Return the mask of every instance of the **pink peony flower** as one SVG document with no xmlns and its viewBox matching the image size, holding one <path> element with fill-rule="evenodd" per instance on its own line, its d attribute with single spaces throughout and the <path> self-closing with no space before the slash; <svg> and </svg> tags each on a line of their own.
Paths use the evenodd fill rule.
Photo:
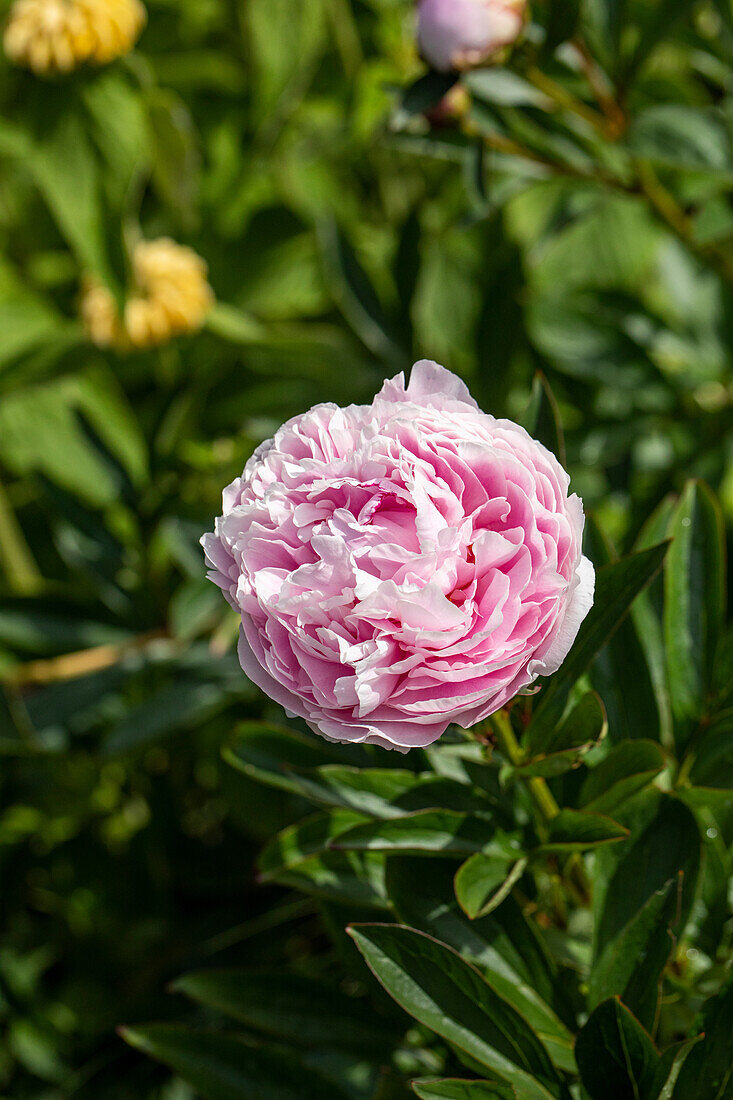
<svg viewBox="0 0 733 1100">
<path fill-rule="evenodd" d="M 421 54 L 432 67 L 440 71 L 463 70 L 484 64 L 516 41 L 522 32 L 528 0 L 420 0 L 418 8 L 418 41 Z"/>
<path fill-rule="evenodd" d="M 402 373 L 387 383 L 369 406 L 320 405 L 286 423 L 247 463 L 243 475 L 226 488 L 216 530 L 202 539 L 210 573 L 242 620 L 239 654 L 243 669 L 257 686 L 328 739 L 375 744 L 402 750 L 431 744 L 454 722 L 467 729 L 507 703 L 520 689 L 555 671 L 564 660 L 593 601 L 594 570 L 580 550 L 584 519 L 580 498 L 568 494 L 569 478 L 554 456 L 516 424 L 482 413 L 460 380 L 433 362 L 417 362 L 406 390 Z"/>
</svg>

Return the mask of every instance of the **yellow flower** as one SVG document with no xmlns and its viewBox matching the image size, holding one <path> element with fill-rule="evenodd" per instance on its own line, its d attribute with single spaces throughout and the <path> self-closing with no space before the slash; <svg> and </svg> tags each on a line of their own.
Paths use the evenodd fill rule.
<svg viewBox="0 0 733 1100">
<path fill-rule="evenodd" d="M 122 317 L 109 289 L 94 279 L 86 279 L 82 293 L 81 314 L 89 339 L 99 347 L 135 348 L 142 349 L 165 343 L 175 336 L 194 333 L 201 328 L 214 301 L 213 292 L 207 281 L 207 265 L 194 251 L 167 238 L 137 243 L 133 257 L 134 291 L 126 301 Z"/>
<path fill-rule="evenodd" d="M 130 51 L 138 37 L 146 20 L 146 12 L 141 0 L 15 0 L 4 33 L 4 50 L 10 60 L 39 74 L 71 71 L 84 63 L 106 64 Z"/>
</svg>

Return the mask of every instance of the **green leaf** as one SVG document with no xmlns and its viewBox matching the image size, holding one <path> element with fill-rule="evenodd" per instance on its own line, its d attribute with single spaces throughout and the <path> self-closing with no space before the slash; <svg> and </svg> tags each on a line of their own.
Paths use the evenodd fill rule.
<svg viewBox="0 0 733 1100">
<path fill-rule="evenodd" d="M 151 1024 L 143 1027 L 125 1028 L 121 1030 L 122 1037 L 132 1046 L 168 1066 L 189 1083 L 207 1100 L 241 1100 L 245 1097 L 258 1100 L 345 1100 L 346 1094 L 318 1073 L 306 1066 L 286 1051 L 253 1047 L 233 1036 L 174 1025 Z"/>
<path fill-rule="evenodd" d="M 668 548 L 667 542 L 655 547 L 627 556 L 602 568 L 597 572 L 594 605 L 582 625 L 574 645 L 564 664 L 552 679 L 533 716 L 526 742 L 532 753 L 541 753 L 552 741 L 556 724 L 563 712 L 570 689 L 623 620 L 635 598 L 653 578 L 660 569 Z"/>
<path fill-rule="evenodd" d="M 147 92 L 146 103 L 152 140 L 153 183 L 161 198 L 185 220 L 190 223 L 196 220 L 195 208 L 199 181 L 200 157 L 197 132 L 186 102 L 168 89 L 154 87 Z"/>
<path fill-rule="evenodd" d="M 392 323 L 388 317 L 370 280 L 343 232 L 334 221 L 323 221 L 319 227 L 319 238 L 326 268 L 334 297 L 345 318 L 364 345 L 375 354 L 401 366 L 406 365 L 406 356 L 395 340 Z"/>
<path fill-rule="evenodd" d="M 556 968 L 538 932 L 511 895 L 488 916 L 471 922 L 459 907 L 454 892 L 454 864 L 434 861 L 427 876 L 422 859 L 391 856 L 387 862 L 387 892 L 400 920 L 432 935 L 451 946 L 481 969 L 493 987 L 520 1012 L 541 1038 L 557 1066 L 569 1072 L 575 1072 L 572 1035 L 556 1013 L 567 1010 L 558 990 Z"/>
<path fill-rule="evenodd" d="M 590 986 L 590 1002 L 595 1005 L 613 993 L 621 996 L 651 1028 L 657 1007 L 659 980 L 674 945 L 673 931 L 677 918 L 679 889 L 677 880 L 671 879 L 663 887 L 652 895 L 629 921 L 617 938 L 605 948 L 594 963 Z"/>
<path fill-rule="evenodd" d="M 424 1079 L 412 1082 L 412 1089 L 421 1100 L 518 1100 L 518 1094 L 512 1086 L 499 1084 L 488 1081 L 472 1081 L 441 1079 Z"/>
<path fill-rule="evenodd" d="M 567 465 L 564 436 L 558 406 L 546 377 L 539 370 L 534 377 L 529 405 L 522 419 L 522 423 L 530 435 L 550 450 L 559 460 L 563 467 Z"/>
<path fill-rule="evenodd" d="M 660 716 L 654 688 L 645 653 L 633 613 L 626 617 L 607 645 L 602 648 L 591 668 L 591 681 L 603 700 L 607 712 L 610 738 L 615 744 L 629 738 L 646 738 L 658 741 L 660 730 Z M 585 551 L 598 569 L 617 560 L 617 554 L 594 517 L 590 514 L 586 523 L 584 543 Z M 644 596 L 634 603 L 634 611 Z"/>
<path fill-rule="evenodd" d="M 4 397 L 0 410 L 0 454 L 8 466 L 20 474 L 40 472 L 94 506 L 112 503 L 119 496 L 119 474 L 102 449 L 96 446 L 80 419 L 84 417 L 112 456 L 120 461 L 131 480 L 138 485 L 147 477 L 147 454 L 139 426 L 115 380 L 106 369 L 98 368 L 12 391 Z"/>
<path fill-rule="evenodd" d="M 527 866 L 527 860 L 523 858 L 512 862 L 500 857 L 476 853 L 465 862 L 456 873 L 455 884 L 456 897 L 461 907 L 468 917 L 473 920 L 486 915 L 494 910 L 503 901 L 522 876 Z"/>
<path fill-rule="evenodd" d="M 579 1033 L 576 1044 L 576 1058 L 583 1085 L 592 1100 L 642 1100 L 649 1095 L 659 1061 L 659 1056 L 650 1037 L 630 1011 L 614 997 L 598 1006 Z"/>
<path fill-rule="evenodd" d="M 685 1062 L 693 1048 L 704 1038 L 701 1034 L 691 1039 L 668 1048 L 662 1056 L 658 1064 L 654 1082 L 649 1094 L 656 1100 L 673 1100 L 676 1084 Z M 679 1096 L 677 1100 L 683 1100 L 683 1096 Z"/>
<path fill-rule="evenodd" d="M 399 817 L 410 811 L 439 807 L 458 811 L 472 809 L 483 796 L 479 793 L 473 794 L 463 783 L 427 772 L 418 773 L 394 768 L 355 767 L 350 764 L 325 763 L 337 754 L 366 763 L 371 759 L 363 749 L 334 747 L 332 751 L 318 742 L 294 731 L 250 723 L 239 728 L 237 741 L 232 749 L 225 750 L 225 759 L 252 778 L 303 796 L 318 805 L 347 807 L 377 818 Z"/>
<path fill-rule="evenodd" d="M 226 761 L 250 777 L 274 787 L 295 793 L 302 793 L 302 785 L 297 776 L 293 775 L 293 769 L 314 767 L 318 765 L 332 763 L 333 756 L 325 742 L 289 729 L 256 722 L 247 722 L 237 727 L 237 736 L 234 746 L 223 751 Z"/>
<path fill-rule="evenodd" d="M 733 788 L 733 714 L 727 713 L 716 719 L 700 738 L 696 740 L 691 752 L 694 760 L 689 774 L 691 783 L 700 787 Z"/>
<path fill-rule="evenodd" d="M 295 868 L 313 855 L 322 854 L 328 851 L 331 840 L 358 824 L 367 823 L 369 818 L 350 809 L 337 808 L 326 814 L 317 814 L 300 823 L 289 826 L 270 840 L 260 855 L 257 863 L 260 881 L 267 882 L 280 880 L 283 874 Z"/>
<path fill-rule="evenodd" d="M 666 103 L 650 107 L 637 114 L 627 133 L 627 141 L 631 149 L 637 156 L 663 167 L 689 171 L 711 173 L 727 180 L 733 178 L 733 158 L 730 139 L 722 114 L 715 108 L 693 108 L 680 103 Z"/>
<path fill-rule="evenodd" d="M 576 31 L 579 22 L 581 5 L 580 0 L 548 0 L 545 24 L 546 36 L 543 46 L 543 56 L 550 56 L 558 46 L 572 38 Z"/>
<path fill-rule="evenodd" d="M 622 32 L 627 14 L 628 0 L 587 0 L 581 9 L 583 14 L 583 30 L 588 39 L 592 49 L 603 67 L 612 75 L 618 66 Z"/>
<path fill-rule="evenodd" d="M 525 107 L 529 106 L 546 109 L 551 106 L 551 101 L 532 84 L 517 73 L 501 68 L 479 68 L 465 75 L 463 81 L 470 92 L 478 98 L 488 103 L 508 107 Z"/>
<path fill-rule="evenodd" d="M 415 930 L 391 925 L 361 925 L 349 928 L 350 934 L 378 980 L 404 1010 L 477 1062 L 496 1074 L 500 1080 L 520 1088 L 526 1100 L 544 1100 L 565 1095 L 545 1048 L 524 1018 L 471 966 L 449 947 Z"/>
<path fill-rule="evenodd" d="M 613 995 L 619 995 L 645 1026 L 651 1026 L 656 1012 L 659 979 L 674 944 L 674 937 L 681 934 L 687 921 L 694 898 L 701 857 L 701 841 L 694 816 L 680 800 L 652 789 L 638 795 L 616 814 L 632 831 L 627 844 L 597 852 L 594 891 L 596 922 L 593 964 L 590 979 L 590 1003 L 595 1005 Z"/>
<path fill-rule="evenodd" d="M 665 568 L 665 595 L 664 626 L 669 686 L 677 742 L 684 746 L 691 730 L 691 725 L 705 715 L 712 683 L 714 661 L 725 613 L 725 550 L 723 525 L 718 504 L 710 490 L 702 482 L 689 482 L 672 519 L 670 532 L 674 538 Z"/>
<path fill-rule="evenodd" d="M 460 783 L 427 773 L 417 773 L 393 769 L 357 768 L 341 765 L 326 765 L 313 769 L 303 770 L 298 773 L 301 784 L 301 793 L 314 801 L 329 805 L 343 805 L 378 818 L 400 817 L 408 812 L 437 807 L 458 811 L 476 808 L 481 798 L 480 793 L 473 793 Z"/>
<path fill-rule="evenodd" d="M 115 207 L 126 208 L 130 198 L 130 191 L 139 172 L 145 168 L 150 157 L 151 141 L 141 95 L 118 70 L 112 69 L 97 74 L 83 89 L 83 101 L 89 114 L 88 129 L 103 158 L 106 170 L 102 174 L 107 193 Z"/>
<path fill-rule="evenodd" d="M 719 994 L 706 1002 L 702 1011 L 702 1029 L 704 1037 L 689 1053 L 683 1065 L 673 1093 L 674 1100 L 686 1100 L 690 1095 L 708 1100 L 729 1100 L 733 1083 L 733 978 L 729 978 L 726 984 Z"/>
<path fill-rule="evenodd" d="M 548 827 L 548 840 L 540 845 L 539 852 L 555 852 L 578 851 L 624 840 L 629 836 L 629 830 L 605 815 L 570 809 L 563 809 L 551 820 Z"/>
<path fill-rule="evenodd" d="M 327 850 L 284 865 L 282 869 L 272 869 L 268 876 L 271 881 L 323 899 L 380 909 L 389 908 L 384 885 L 384 855 L 374 852 L 340 852 Z"/>
<path fill-rule="evenodd" d="M 525 778 L 536 776 L 549 777 L 561 774 L 578 766 L 589 750 L 600 743 L 605 736 L 607 729 L 605 708 L 597 692 L 586 692 L 546 740 L 542 754 L 530 757 L 528 761 L 512 769 L 512 774 Z M 530 727 L 527 750 L 532 753 L 532 725 Z"/>
<path fill-rule="evenodd" d="M 395 1039 L 393 1024 L 381 1019 L 366 1002 L 347 996 L 333 985 L 294 973 L 237 969 L 196 971 L 179 977 L 170 988 L 201 1004 L 230 1016 L 253 1030 L 298 1047 L 312 1048 L 319 1047 L 344 1049 L 380 1059 L 388 1056 Z"/>
<path fill-rule="evenodd" d="M 454 855 L 463 856 L 497 847 L 499 851 L 511 850 L 511 841 L 502 836 L 496 837 L 494 827 L 483 819 L 449 811 L 425 810 L 388 820 L 358 825 L 337 837 L 331 844 L 331 848 L 338 850 L 396 852 L 431 855 Z"/>
<path fill-rule="evenodd" d="M 81 112 L 72 108 L 60 112 L 36 135 L 27 164 L 63 235 L 75 253 L 81 265 L 110 285 L 114 284 L 115 278 L 107 244 L 99 162 L 87 134 L 86 121 Z"/>
<path fill-rule="evenodd" d="M 424 114 L 436 107 L 456 83 L 457 79 L 455 74 L 446 74 L 432 71 L 423 75 L 406 88 L 402 93 L 393 118 L 393 125 L 400 129 L 412 118 Z"/>
<path fill-rule="evenodd" d="M 664 769 L 666 762 L 664 751 L 656 742 L 645 740 L 624 741 L 614 747 L 602 761 L 591 769 L 581 788 L 579 802 L 581 808 L 599 813 L 610 813 L 624 802 L 646 786 Z"/>
</svg>

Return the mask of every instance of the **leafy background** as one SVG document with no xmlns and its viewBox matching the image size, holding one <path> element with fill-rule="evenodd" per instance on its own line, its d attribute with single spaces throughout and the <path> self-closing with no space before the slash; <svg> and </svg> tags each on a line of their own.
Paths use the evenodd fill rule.
<svg viewBox="0 0 733 1100">
<path fill-rule="evenodd" d="M 110 67 L 49 80 L 0 64 L 0 866 L 0 1096 L 189 1100 L 192 1096 L 400 1100 L 414 1078 L 483 1078 L 494 1085 L 418 1085 L 418 1096 L 478 1100 L 494 1097 L 574 1096 L 613 1097 L 729 1098 L 730 1020 L 731 648 L 726 639 L 725 544 L 733 518 L 731 284 L 733 276 L 733 15 L 729 0 L 559 0 L 535 4 L 526 40 L 505 67 L 465 77 L 472 107 L 460 125 L 424 118 L 451 83 L 427 72 L 415 53 L 412 4 L 396 0 L 148 0 L 149 23 L 135 52 Z M 607 569 L 602 611 L 569 673 L 513 713 L 522 758 L 450 738 L 437 752 L 398 758 L 339 750 L 306 737 L 242 677 L 234 651 L 236 624 L 203 574 L 198 538 L 219 511 L 221 489 L 282 420 L 319 401 L 366 401 L 383 380 L 425 354 L 461 373 L 485 410 L 522 419 L 566 456 L 590 515 L 588 550 L 598 566 L 676 535 L 663 570 L 604 649 L 600 646 L 661 562 L 662 551 Z M 121 295 L 125 241 L 133 227 L 191 244 L 207 261 L 218 302 L 202 334 L 150 352 L 117 356 L 91 347 L 76 317 L 81 275 L 93 269 Z M 546 777 L 564 812 L 553 824 L 536 815 L 528 782 Z M 506 1034 L 520 1029 L 526 1064 L 505 1066 Z M 418 932 L 369 925 L 345 934 L 359 920 L 411 924 Z M 673 1047 L 705 1028 L 705 1046 Z"/>
</svg>

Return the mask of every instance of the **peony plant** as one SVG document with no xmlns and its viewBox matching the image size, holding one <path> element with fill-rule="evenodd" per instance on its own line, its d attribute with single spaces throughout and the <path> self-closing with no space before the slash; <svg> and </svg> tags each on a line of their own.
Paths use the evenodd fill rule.
<svg viewBox="0 0 733 1100">
<path fill-rule="evenodd" d="M 160 1024 L 124 1029 L 128 1042 L 170 1066 L 209 1098 L 274 1095 L 292 1100 L 418 1098 L 430 1100 L 729 1100 L 733 1059 L 733 990 L 728 879 L 733 808 L 727 750 L 731 729 L 731 648 L 724 629 L 725 549 L 718 505 L 706 485 L 694 481 L 651 514 L 632 553 L 619 559 L 594 519 L 587 521 L 553 449 L 564 450 L 554 399 L 539 377 L 523 426 L 482 413 L 460 380 L 432 362 L 420 361 L 406 386 L 402 375 L 387 381 L 370 406 L 321 405 L 289 422 L 258 450 L 224 495 L 224 514 L 203 541 L 211 576 L 240 618 L 243 669 L 287 712 L 290 721 L 244 722 L 224 754 L 245 782 L 265 783 L 313 809 L 266 844 L 258 862 L 260 882 L 299 891 L 315 903 L 350 977 L 339 984 L 240 969 L 198 969 L 185 974 L 174 987 L 207 1013 L 237 1022 L 239 1033 Z M 403 767 L 395 767 L 392 749 L 411 750 Z M 394 999 L 394 1008 L 375 994 L 378 984 Z"/>
</svg>

